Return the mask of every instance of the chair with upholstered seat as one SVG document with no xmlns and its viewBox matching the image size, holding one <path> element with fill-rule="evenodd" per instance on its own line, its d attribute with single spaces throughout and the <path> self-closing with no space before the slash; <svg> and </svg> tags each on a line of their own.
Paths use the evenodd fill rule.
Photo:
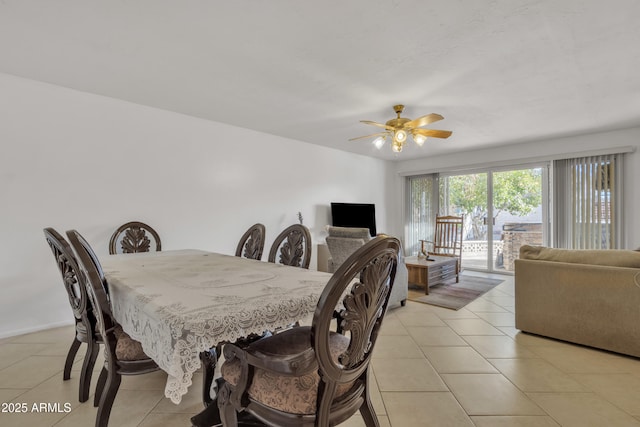
<svg viewBox="0 0 640 427">
<path fill-rule="evenodd" d="M 75 336 L 67 355 L 63 372 L 63 380 L 69 380 L 74 359 L 81 344 L 85 343 L 87 347 L 80 373 L 79 390 L 79 401 L 84 402 L 88 400 L 90 386 L 93 369 L 99 350 L 100 338 L 96 332 L 93 311 L 88 302 L 86 290 L 78 281 L 77 276 L 78 266 L 72 249 L 66 239 L 53 228 L 44 228 L 45 238 L 51 249 L 63 281 L 75 319 Z"/>
<path fill-rule="evenodd" d="M 369 228 L 342 227 L 328 226 L 328 235 L 326 239 L 327 246 L 330 256 L 328 260 L 328 272 L 332 273 L 336 271 L 339 266 L 354 252 L 371 239 Z"/>
<path fill-rule="evenodd" d="M 94 402 L 94 406 L 99 406 L 96 418 L 96 427 L 107 427 L 112 406 L 121 382 L 121 375 L 137 375 L 155 371 L 159 369 L 156 363 L 143 352 L 141 344 L 127 335 L 113 317 L 109 301 L 109 295 L 108 286 L 101 276 L 99 262 L 93 250 L 83 237 L 75 230 L 67 231 L 68 239 L 75 252 L 78 263 L 78 280 L 81 286 L 85 287 L 88 297 L 94 311 L 98 330 L 103 339 L 105 350 L 105 364 L 101 371 L 97 384 Z"/>
<path fill-rule="evenodd" d="M 369 228 L 345 227 L 329 226 L 327 230 L 329 235 L 325 238 L 330 257 L 327 262 L 328 272 L 333 273 L 356 251 L 371 239 Z M 404 306 L 408 297 L 408 272 L 403 260 L 403 251 L 401 250 L 395 279 L 395 283 L 389 303 L 389 307 Z"/>
<path fill-rule="evenodd" d="M 260 260 L 262 257 L 265 241 L 265 225 L 258 223 L 252 226 L 244 233 L 239 242 L 236 249 L 235 256 L 248 258 L 249 259 Z"/>
<path fill-rule="evenodd" d="M 332 426 L 342 423 L 359 410 L 367 427 L 379 426 L 369 395 L 369 367 L 379 330 L 384 317 L 394 282 L 400 248 L 399 240 L 380 235 L 357 250 L 337 270 L 326 285 L 319 299 L 311 325 L 292 328 L 254 342 L 245 347 L 229 344 L 224 345 L 225 361 L 221 368 L 223 381 L 217 398 L 223 427 L 237 426 L 238 412 L 247 412 L 268 425 L 287 426 Z"/>
<path fill-rule="evenodd" d="M 144 223 L 137 221 L 133 221 L 121 225 L 113 234 L 109 243 L 109 253 L 113 255 L 119 253 L 133 253 L 155 251 L 161 251 L 161 241 L 157 232 L 150 226 Z"/>
<path fill-rule="evenodd" d="M 268 258 L 268 262 L 276 263 L 276 257 L 279 263 L 290 266 L 295 266 L 308 269 L 311 258 L 311 236 L 309 231 L 303 224 L 293 224 L 281 232 L 274 241 L 271 247 Z"/>
</svg>

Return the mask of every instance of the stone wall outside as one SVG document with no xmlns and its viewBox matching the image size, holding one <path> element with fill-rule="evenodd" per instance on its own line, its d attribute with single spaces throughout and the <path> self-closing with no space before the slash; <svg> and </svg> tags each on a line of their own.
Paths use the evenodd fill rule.
<svg viewBox="0 0 640 427">
<path fill-rule="evenodd" d="M 542 224 L 538 223 L 510 223 L 504 225 L 502 234 L 503 246 L 503 264 L 506 271 L 514 271 L 514 261 L 519 258 L 519 250 L 522 245 L 542 245 Z"/>
</svg>

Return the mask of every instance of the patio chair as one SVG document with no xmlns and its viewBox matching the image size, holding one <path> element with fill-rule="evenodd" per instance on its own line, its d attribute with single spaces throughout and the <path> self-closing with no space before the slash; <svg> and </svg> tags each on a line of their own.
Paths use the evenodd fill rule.
<svg viewBox="0 0 640 427">
<path fill-rule="evenodd" d="M 434 236 L 432 241 L 426 240 L 420 240 L 421 244 L 421 253 L 427 255 L 446 256 L 458 257 L 457 269 L 456 273 L 461 272 L 463 231 L 464 216 L 444 216 L 436 215 Z"/>
</svg>

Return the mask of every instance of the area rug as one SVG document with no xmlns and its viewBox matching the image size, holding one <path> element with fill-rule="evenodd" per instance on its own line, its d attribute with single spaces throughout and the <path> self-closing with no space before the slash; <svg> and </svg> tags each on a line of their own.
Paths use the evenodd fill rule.
<svg viewBox="0 0 640 427">
<path fill-rule="evenodd" d="M 502 280 L 492 279 L 473 276 L 460 276 L 459 284 L 454 281 L 446 284 L 433 285 L 429 289 L 429 294 L 425 295 L 424 286 L 409 284 L 409 289 L 408 300 L 438 306 L 454 310 L 459 310 L 496 286 L 502 282 Z"/>
</svg>

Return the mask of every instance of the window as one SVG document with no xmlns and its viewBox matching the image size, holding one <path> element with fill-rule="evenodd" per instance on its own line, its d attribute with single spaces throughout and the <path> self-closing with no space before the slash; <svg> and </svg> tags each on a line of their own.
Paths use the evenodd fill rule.
<svg viewBox="0 0 640 427">
<path fill-rule="evenodd" d="M 407 187 L 408 201 L 406 209 L 407 214 L 406 223 L 407 230 L 406 231 L 407 240 L 406 255 L 417 255 L 420 249 L 420 244 L 419 240 L 427 238 L 432 234 L 433 230 L 436 213 L 438 212 L 438 200 L 437 181 L 435 173 L 428 175 L 412 176 L 407 178 Z"/>
<path fill-rule="evenodd" d="M 623 154 L 615 154 L 560 160 L 554 161 L 555 203 L 555 246 L 572 249 L 613 249 L 622 247 L 622 223 L 621 218 L 622 210 L 621 185 Z"/>
<path fill-rule="evenodd" d="M 547 163 L 497 167 L 479 170 L 460 171 L 408 177 L 406 235 L 406 255 L 417 255 L 420 239 L 433 240 L 435 214 L 464 216 L 462 258 L 462 266 L 466 269 L 509 272 L 514 270 L 514 260 L 519 256 L 519 248 L 524 244 L 541 245 L 547 242 L 548 219 Z"/>
</svg>

